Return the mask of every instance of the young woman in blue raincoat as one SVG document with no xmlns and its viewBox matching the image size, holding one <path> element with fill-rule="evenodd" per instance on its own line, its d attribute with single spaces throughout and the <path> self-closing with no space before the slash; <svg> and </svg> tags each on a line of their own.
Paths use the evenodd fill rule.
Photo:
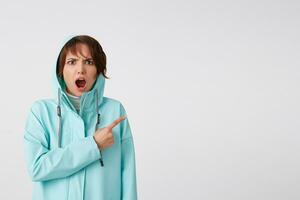
<svg viewBox="0 0 300 200">
<path fill-rule="evenodd" d="M 135 156 L 133 139 L 128 119 L 123 105 L 117 100 L 103 96 L 106 74 L 106 56 L 97 40 L 87 35 L 78 35 L 67 41 L 59 52 L 53 76 L 53 87 L 57 98 L 51 99 L 43 99 L 37 100 L 32 104 L 27 117 L 24 135 L 24 142 L 27 170 L 33 183 L 33 194 L 32 199 L 37 200 L 137 200 Z"/>
</svg>

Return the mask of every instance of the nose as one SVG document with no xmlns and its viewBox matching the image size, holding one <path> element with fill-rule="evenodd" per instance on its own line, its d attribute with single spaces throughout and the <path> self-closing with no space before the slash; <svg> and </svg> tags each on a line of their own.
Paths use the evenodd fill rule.
<svg viewBox="0 0 300 200">
<path fill-rule="evenodd" d="M 84 64 L 82 63 L 80 63 L 77 69 L 77 74 L 84 74 L 85 72 Z"/>
</svg>

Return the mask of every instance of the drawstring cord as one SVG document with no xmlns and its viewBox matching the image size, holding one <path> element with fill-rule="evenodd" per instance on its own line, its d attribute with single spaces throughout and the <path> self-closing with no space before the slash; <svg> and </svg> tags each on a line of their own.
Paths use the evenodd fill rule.
<svg viewBox="0 0 300 200">
<path fill-rule="evenodd" d="M 58 88 L 58 99 L 57 114 L 59 118 L 58 135 L 58 146 L 60 149 L 61 145 L 61 129 L 62 125 L 61 112 L 61 90 L 62 89 Z M 96 90 L 96 106 L 95 110 L 96 108 L 97 118 L 97 122 L 95 128 L 95 132 L 97 129 L 97 127 L 100 123 L 100 113 L 98 113 L 98 100 L 99 98 L 98 94 L 98 90 Z M 100 157 L 101 155 L 100 162 L 101 166 L 103 167 L 104 165 L 102 157 L 102 153 L 100 148 L 99 147 Z"/>
<path fill-rule="evenodd" d="M 95 128 L 95 132 L 97 131 L 97 127 L 100 123 L 100 113 L 98 111 L 98 97 L 99 99 L 98 94 L 98 90 L 96 90 L 96 106 L 95 110 L 96 108 L 97 118 L 97 122 Z M 99 147 L 100 157 L 101 155 L 100 159 L 100 163 L 103 168 L 104 164 L 103 162 L 101 149 Z"/>
<path fill-rule="evenodd" d="M 61 121 L 61 106 L 60 108 L 61 102 L 61 91 L 59 87 L 58 92 L 58 103 L 57 110 L 57 114 L 59 118 L 58 134 L 58 146 L 60 149 L 61 145 L 61 124 L 62 126 Z"/>
</svg>

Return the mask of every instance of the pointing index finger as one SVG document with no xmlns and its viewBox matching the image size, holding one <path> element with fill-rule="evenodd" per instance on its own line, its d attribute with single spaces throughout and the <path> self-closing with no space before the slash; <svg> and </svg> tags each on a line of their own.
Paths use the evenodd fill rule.
<svg viewBox="0 0 300 200">
<path fill-rule="evenodd" d="M 117 125 L 127 117 L 125 114 L 124 116 L 122 116 L 114 121 L 114 122 L 107 126 L 107 127 L 111 129 L 115 127 Z"/>
</svg>

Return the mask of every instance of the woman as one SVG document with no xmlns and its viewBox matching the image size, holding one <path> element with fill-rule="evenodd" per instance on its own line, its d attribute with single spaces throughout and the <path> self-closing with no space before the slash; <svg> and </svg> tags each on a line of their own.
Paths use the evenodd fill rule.
<svg viewBox="0 0 300 200">
<path fill-rule="evenodd" d="M 106 74 L 106 56 L 97 40 L 87 35 L 80 35 L 72 38 L 64 45 L 58 56 L 54 77 L 54 88 L 57 93 L 57 99 L 43 99 L 35 101 L 32 105 L 27 117 L 24 135 L 24 145 L 28 172 L 34 184 L 32 200 L 119 200 L 133 200 L 137 198 L 135 156 L 133 139 L 128 119 L 126 117 L 126 112 L 122 104 L 117 100 L 103 96 Z"/>
</svg>

